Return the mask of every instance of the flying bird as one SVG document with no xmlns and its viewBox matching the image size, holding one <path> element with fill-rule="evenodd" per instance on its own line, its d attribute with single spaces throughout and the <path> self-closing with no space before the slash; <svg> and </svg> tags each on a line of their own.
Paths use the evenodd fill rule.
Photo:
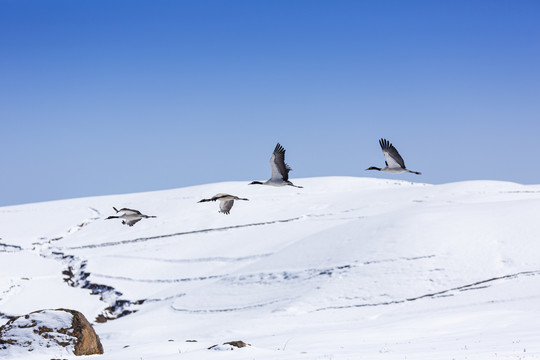
<svg viewBox="0 0 540 360">
<path fill-rule="evenodd" d="M 285 163 L 285 150 L 278 142 L 270 159 L 270 165 L 272 173 L 271 178 L 265 182 L 253 181 L 248 185 L 256 184 L 276 186 L 291 186 L 299 188 L 302 188 L 302 186 L 297 186 L 288 180 L 288 173 L 292 170 L 289 165 Z"/>
<path fill-rule="evenodd" d="M 113 207 L 117 215 L 115 216 L 110 216 L 105 219 L 113 219 L 117 218 L 122 219 L 122 223 L 131 227 L 142 219 L 145 218 L 154 218 L 157 216 L 150 216 L 142 214 L 140 211 L 126 208 L 123 208 L 119 210 Z"/>
<path fill-rule="evenodd" d="M 372 166 L 365 170 L 376 170 L 389 173 L 397 174 L 405 172 L 408 172 L 420 175 L 420 172 L 410 170 L 406 168 L 403 158 L 400 155 L 397 150 L 388 140 L 381 138 L 379 141 L 382 151 L 386 160 L 385 162 L 386 166 L 384 168 L 380 168 Z"/>
<path fill-rule="evenodd" d="M 218 212 L 225 214 L 229 214 L 232 207 L 233 207 L 234 203 L 235 200 L 239 200 L 250 201 L 246 198 L 239 198 L 239 197 L 228 194 L 223 193 L 219 193 L 209 199 L 202 199 L 197 203 L 220 200 L 220 211 Z"/>
</svg>

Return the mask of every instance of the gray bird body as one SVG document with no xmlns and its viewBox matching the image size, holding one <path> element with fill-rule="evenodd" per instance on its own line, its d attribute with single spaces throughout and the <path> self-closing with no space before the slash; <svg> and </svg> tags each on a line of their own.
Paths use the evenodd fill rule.
<svg viewBox="0 0 540 360">
<path fill-rule="evenodd" d="M 131 227 L 132 226 L 144 218 L 154 218 L 157 216 L 150 216 L 142 214 L 140 211 L 132 209 L 124 208 L 119 210 L 113 207 L 117 215 L 108 217 L 105 219 L 115 219 L 117 218 L 122 219 L 122 223 Z"/>
<path fill-rule="evenodd" d="M 200 200 L 198 203 L 204 202 L 215 201 L 219 200 L 220 202 L 220 211 L 218 212 L 225 214 L 230 214 L 230 211 L 234 204 L 235 199 L 236 200 L 240 200 L 249 201 L 248 199 L 244 198 L 240 198 L 236 196 L 228 194 L 223 193 L 219 193 L 212 197 L 212 198 Z"/>
<path fill-rule="evenodd" d="M 412 173 L 420 175 L 420 172 L 410 170 L 406 168 L 405 164 L 403 159 L 397 150 L 388 140 L 381 138 L 379 141 L 383 154 L 386 160 L 385 163 L 387 165 L 383 168 L 374 167 L 374 166 L 368 168 L 365 170 L 376 170 L 388 173 L 397 174 L 401 173 L 406 172 Z"/>
<path fill-rule="evenodd" d="M 264 182 L 254 181 L 250 183 L 250 185 L 254 184 L 274 186 L 280 187 L 281 186 L 291 186 L 299 188 L 302 188 L 302 186 L 298 186 L 293 184 L 292 182 L 288 180 L 288 173 L 292 170 L 289 165 L 285 163 L 285 150 L 278 142 L 270 159 L 270 165 L 272 174 L 270 179 Z"/>
</svg>

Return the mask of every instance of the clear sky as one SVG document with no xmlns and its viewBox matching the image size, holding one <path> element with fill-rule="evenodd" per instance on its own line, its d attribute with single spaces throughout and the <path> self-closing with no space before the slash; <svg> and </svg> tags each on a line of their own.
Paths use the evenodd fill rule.
<svg viewBox="0 0 540 360">
<path fill-rule="evenodd" d="M 540 135 L 540 0 L 479 1 L 291 0 L 224 1 L 48 0 L 0 0 L 0 206 L 77 197 L 148 191 L 230 180 L 267 180 L 271 174 L 268 162 L 277 141 L 287 149 L 286 161 L 292 166 L 291 178 L 319 176 L 369 176 L 438 183 L 477 179 L 500 180 L 540 184 L 540 166 L 537 158 Z M 377 139 L 386 137 L 397 147 L 409 168 L 424 173 L 390 175 L 364 169 L 385 164 Z"/>
</svg>

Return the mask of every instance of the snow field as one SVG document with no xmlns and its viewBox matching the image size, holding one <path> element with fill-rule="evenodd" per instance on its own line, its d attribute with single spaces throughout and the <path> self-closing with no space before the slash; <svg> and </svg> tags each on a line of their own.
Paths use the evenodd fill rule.
<svg viewBox="0 0 540 360">
<path fill-rule="evenodd" d="M 436 185 L 363 178 L 330 177 L 293 180 L 305 189 L 246 186 L 248 182 L 227 182 L 157 192 L 78 199 L 0 208 L 0 301 L 1 325 L 7 317 L 45 308 L 65 307 L 81 311 L 91 322 L 112 305 L 128 311 L 129 315 L 94 325 L 106 350 L 101 359 L 135 358 L 154 359 L 521 359 L 540 359 L 540 262 L 538 258 L 540 247 L 540 186 L 490 181 L 478 181 Z M 113 214 L 112 206 L 135 208 L 157 219 L 144 219 L 131 228 L 104 218 Z M 246 202 L 236 202 L 229 215 L 218 214 L 218 203 L 197 204 L 198 200 L 223 192 L 250 199 Z M 225 345 L 209 351 L 208 346 L 240 339 L 253 346 L 230 351 Z M 65 282 L 68 267 L 73 275 Z M 92 288 L 103 292 L 92 296 Z"/>
</svg>

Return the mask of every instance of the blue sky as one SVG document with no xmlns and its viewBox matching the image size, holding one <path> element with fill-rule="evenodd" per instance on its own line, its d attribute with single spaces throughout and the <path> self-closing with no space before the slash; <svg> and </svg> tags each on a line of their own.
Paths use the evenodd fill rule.
<svg viewBox="0 0 540 360">
<path fill-rule="evenodd" d="M 277 141 L 287 149 L 287 162 L 292 166 L 291 178 L 333 175 L 381 177 L 439 183 L 478 179 L 504 180 L 528 184 L 540 184 L 540 170 L 536 156 L 540 133 L 540 1 L 304 1 L 300 0 L 224 1 L 54 1 L 0 0 L 0 94 L 1 150 L 0 206 L 86 196 L 146 191 L 233 180 L 266 180 L 270 174 L 268 160 Z M 385 164 L 377 139 L 386 137 L 398 148 L 408 167 L 424 174 L 390 175 L 364 171 L 368 166 Z"/>
</svg>

